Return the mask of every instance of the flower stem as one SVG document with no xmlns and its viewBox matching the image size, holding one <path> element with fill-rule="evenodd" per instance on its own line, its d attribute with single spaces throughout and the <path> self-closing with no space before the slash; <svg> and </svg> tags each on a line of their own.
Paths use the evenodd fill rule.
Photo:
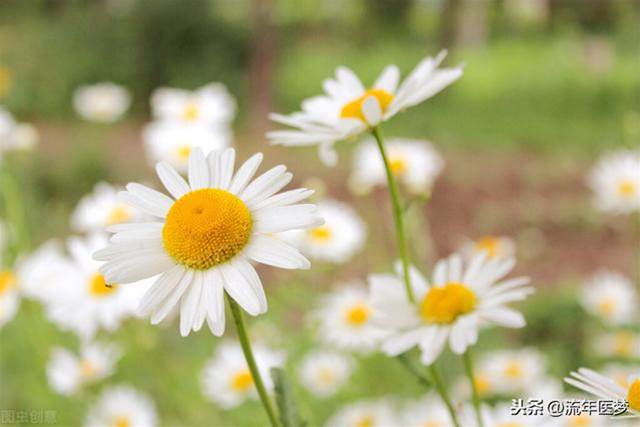
<svg viewBox="0 0 640 427">
<path fill-rule="evenodd" d="M 379 127 L 374 127 L 371 131 L 377 143 L 385 168 L 388 184 L 390 197 L 392 202 L 394 222 L 398 249 L 402 265 L 405 287 L 408 298 L 411 303 L 415 303 L 415 298 L 414 296 L 409 273 L 409 254 L 407 241 L 405 232 L 404 217 L 404 211 L 400 201 L 398 186 L 388 160 L 382 135 Z"/>
<path fill-rule="evenodd" d="M 484 427 L 482 416 L 480 410 L 480 398 L 476 386 L 474 379 L 472 358 L 470 349 L 468 349 L 462 356 L 463 361 L 466 373 L 469 380 L 470 385 L 472 393 L 472 400 L 476 417 L 477 423 L 479 427 Z"/>
<path fill-rule="evenodd" d="M 277 418 L 272 401 L 266 389 L 255 360 L 248 335 L 242 311 L 235 301 L 227 295 L 227 299 L 233 316 L 239 340 L 249 369 L 252 375 L 254 383 L 264 408 L 270 421 L 271 427 L 279 427 L 280 425 Z"/>
<path fill-rule="evenodd" d="M 443 381 L 435 365 L 433 363 L 429 368 L 432 378 L 437 390 L 445 404 L 450 414 L 453 423 L 455 427 L 459 427 L 461 426 L 458 420 L 455 409 L 449 396 Z"/>
<path fill-rule="evenodd" d="M 1 189 L 4 197 L 6 216 L 9 223 L 14 229 L 16 241 L 12 241 L 14 252 L 14 257 L 28 249 L 29 245 L 29 231 L 26 222 L 26 211 L 23 200 L 8 161 L 0 167 L 2 174 L 1 180 L 3 184 Z"/>
</svg>

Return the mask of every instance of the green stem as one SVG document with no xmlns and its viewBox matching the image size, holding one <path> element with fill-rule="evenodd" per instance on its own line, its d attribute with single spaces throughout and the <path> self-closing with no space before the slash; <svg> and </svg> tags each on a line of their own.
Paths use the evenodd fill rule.
<svg viewBox="0 0 640 427">
<path fill-rule="evenodd" d="M 428 389 L 432 388 L 432 383 L 430 379 L 425 376 L 420 368 L 416 364 L 408 352 L 401 354 L 396 357 L 398 360 L 407 371 L 416 378 L 419 383 L 420 383 Z"/>
<path fill-rule="evenodd" d="M 227 299 L 233 316 L 238 336 L 248 367 L 252 375 L 255 385 L 264 408 L 270 421 L 271 427 L 280 427 L 273 404 L 264 384 L 263 380 L 259 372 L 253 353 L 244 320 L 243 312 L 236 302 L 227 295 Z"/>
<path fill-rule="evenodd" d="M 14 228 L 16 240 L 12 242 L 14 251 L 14 256 L 27 250 L 29 246 L 29 234 L 27 225 L 25 221 L 26 217 L 26 210 L 16 182 L 11 170 L 9 170 L 9 163 L 7 160 L 0 168 L 2 171 L 2 191 L 5 204 L 5 211 L 7 220 Z"/>
<path fill-rule="evenodd" d="M 455 409 L 449 396 L 443 381 L 434 363 L 429 368 L 432 378 L 437 390 L 445 404 L 450 414 L 453 423 L 455 427 L 459 427 L 461 426 L 458 420 Z"/>
<path fill-rule="evenodd" d="M 468 349 L 462 356 L 463 361 L 466 373 L 469 380 L 470 385 L 472 394 L 472 400 L 475 412 L 477 423 L 479 427 L 484 427 L 484 426 L 480 409 L 480 397 L 478 393 L 474 379 L 472 358 L 470 349 Z"/>
<path fill-rule="evenodd" d="M 404 211 L 400 201 L 398 186 L 388 160 L 382 135 L 379 127 L 373 127 L 372 133 L 377 143 L 385 168 L 388 184 L 390 197 L 392 202 L 394 222 L 399 253 L 402 265 L 405 287 L 408 298 L 411 303 L 415 303 L 415 298 L 414 296 L 409 273 L 409 251 L 405 232 L 404 217 Z"/>
</svg>

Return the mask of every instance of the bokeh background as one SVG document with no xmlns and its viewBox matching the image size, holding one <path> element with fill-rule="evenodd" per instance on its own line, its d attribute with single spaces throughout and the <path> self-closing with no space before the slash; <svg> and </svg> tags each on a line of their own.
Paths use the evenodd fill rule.
<svg viewBox="0 0 640 427">
<path fill-rule="evenodd" d="M 19 120 L 34 123 L 41 137 L 37 150 L 9 158 L 27 210 L 30 249 L 53 237 L 64 238 L 70 234 L 69 217 L 79 199 L 100 180 L 121 185 L 133 180 L 156 183 L 141 144 L 141 128 L 149 119 L 149 94 L 161 85 L 194 89 L 214 80 L 224 83 L 239 103 L 233 142 L 242 159 L 254 151 L 265 151 L 267 165 L 284 163 L 293 171 L 295 184 L 315 184 L 323 193 L 352 205 L 368 225 L 368 243 L 360 256 L 340 267 L 316 263 L 311 271 L 295 273 L 265 269 L 261 272 L 271 304 L 269 314 L 250 323 L 288 352 L 290 366 L 313 345 L 313 337 L 305 332 L 304 316 L 314 305 L 315 297 L 334 284 L 388 270 L 395 253 L 390 214 L 384 189 L 365 198 L 352 196 L 344 185 L 351 171 L 352 144 L 341 144 L 339 166 L 329 170 L 318 161 L 315 149 L 291 149 L 269 146 L 263 133 L 273 127 L 266 118 L 270 111 L 293 112 L 303 98 L 320 93 L 321 83 L 339 65 L 348 65 L 370 84 L 385 64 L 396 63 L 405 74 L 424 56 L 449 48 L 448 64 L 465 63 L 464 78 L 433 99 L 397 117 L 384 129 L 387 136 L 426 138 L 441 152 L 447 165 L 436 182 L 430 202 L 417 212 L 430 237 L 415 234 L 414 258 L 425 272 L 434 260 L 456 250 L 465 239 L 490 234 L 511 236 L 517 244 L 518 272 L 531 276 L 539 291 L 523 308 L 530 325 L 522 333 L 488 333 L 483 346 L 536 345 L 552 358 L 551 369 L 558 377 L 579 365 L 593 362 L 585 338 L 597 324 L 582 311 L 574 295 L 584 279 L 599 268 L 611 268 L 632 277 L 639 264 L 633 253 L 639 240 L 629 217 L 602 215 L 593 208 L 585 177 L 599 153 L 640 144 L 640 3 L 632 0 L 324 0 L 3 0 L 0 4 L 0 65 L 4 70 L 0 84 L 8 87 L 3 103 Z M 239 410 L 224 413 L 205 400 L 200 391 L 199 372 L 218 341 L 205 330 L 183 340 L 173 325 L 158 329 L 137 320 L 113 335 L 128 350 L 111 382 L 131 382 L 154 397 L 164 426 L 259 425 L 263 420 L 259 403 L 247 403 Z M 38 305 L 24 300 L 17 318 L 0 331 L 0 408 L 57 410 L 59 425 L 79 425 L 98 388 L 72 399 L 53 394 L 46 384 L 45 367 L 52 345 L 78 346 L 74 337 L 47 324 Z M 345 401 L 388 394 L 416 395 L 420 389 L 401 369 L 376 355 L 365 357 L 350 385 L 330 400 L 315 400 L 300 389 L 302 413 L 316 426 Z M 111 126 L 82 122 L 72 110 L 72 93 L 79 85 L 111 80 L 130 89 L 134 102 L 125 120 Z M 459 367 L 453 366 L 445 372 L 453 378 Z"/>
</svg>

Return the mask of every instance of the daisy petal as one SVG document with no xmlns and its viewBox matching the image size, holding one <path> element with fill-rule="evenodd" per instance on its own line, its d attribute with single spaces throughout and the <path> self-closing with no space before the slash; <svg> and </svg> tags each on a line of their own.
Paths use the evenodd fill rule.
<svg viewBox="0 0 640 427">
<path fill-rule="evenodd" d="M 155 325 L 159 323 L 174 309 L 193 280 L 194 274 L 193 270 L 185 270 L 184 274 L 176 286 L 171 291 L 164 300 L 162 300 L 151 315 L 151 323 Z"/>
<path fill-rule="evenodd" d="M 188 184 L 176 170 L 166 162 L 161 162 L 156 165 L 156 171 L 159 178 L 169 193 L 176 199 L 178 199 L 191 190 Z"/>
<path fill-rule="evenodd" d="M 209 183 L 209 170 L 203 153 L 200 148 L 196 148 L 190 153 L 188 170 L 189 182 L 192 190 L 196 190 L 208 187 Z"/>
<path fill-rule="evenodd" d="M 281 268 L 290 269 L 306 269 L 310 268 L 310 262 L 294 247 L 276 238 L 266 235 L 257 235 L 246 249 L 246 256 L 257 262 Z"/>
<path fill-rule="evenodd" d="M 181 299 L 180 310 L 180 332 L 183 337 L 188 336 L 193 327 L 194 322 L 197 312 L 198 305 L 202 295 L 203 281 L 202 272 L 196 271 L 192 282 L 188 289 L 185 292 Z"/>
<path fill-rule="evenodd" d="M 257 170 L 259 166 L 262 161 L 263 157 L 262 153 L 256 153 L 243 164 L 238 170 L 232 180 L 228 191 L 236 195 L 241 193 L 249 182 Z"/>
<path fill-rule="evenodd" d="M 362 113 L 365 119 L 370 126 L 375 126 L 381 122 L 382 118 L 382 110 L 377 98 L 370 96 L 363 101 L 362 106 Z"/>
</svg>

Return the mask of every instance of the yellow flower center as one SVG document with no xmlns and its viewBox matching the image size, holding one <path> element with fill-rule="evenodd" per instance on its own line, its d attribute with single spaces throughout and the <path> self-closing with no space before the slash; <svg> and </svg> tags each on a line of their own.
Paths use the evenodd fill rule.
<svg viewBox="0 0 640 427">
<path fill-rule="evenodd" d="M 191 152 L 191 146 L 189 145 L 181 145 L 176 151 L 177 157 L 178 157 L 180 161 L 185 162 L 188 160 Z"/>
<path fill-rule="evenodd" d="M 587 427 L 593 425 L 592 418 L 587 415 L 583 414 L 582 415 L 574 416 L 569 419 L 568 423 L 570 427 Z"/>
<path fill-rule="evenodd" d="M 432 323 L 449 324 L 455 321 L 458 317 L 471 311 L 475 308 L 477 300 L 476 295 L 466 286 L 462 284 L 453 282 L 449 282 L 444 287 L 432 287 L 427 293 L 420 305 L 420 314 L 424 321 L 428 323 Z"/>
<path fill-rule="evenodd" d="M 358 420 L 355 424 L 356 427 L 372 427 L 375 425 L 375 421 L 373 416 L 369 415 L 367 415 Z"/>
<path fill-rule="evenodd" d="M 364 304 L 358 303 L 347 310 L 345 314 L 345 319 L 346 323 L 352 326 L 361 326 L 365 324 L 369 320 L 370 314 L 370 308 Z"/>
<path fill-rule="evenodd" d="M 490 392 L 491 390 L 491 383 L 487 376 L 483 375 L 475 375 L 474 378 L 474 384 L 476 391 L 480 394 L 486 394 Z"/>
<path fill-rule="evenodd" d="M 319 369 L 318 376 L 319 381 L 324 384 L 331 384 L 335 381 L 335 377 L 334 373 L 332 369 L 325 367 L 323 367 Z"/>
<path fill-rule="evenodd" d="M 189 102 L 185 107 L 182 115 L 184 120 L 189 121 L 196 121 L 199 117 L 200 114 L 198 106 L 194 103 L 193 102 Z"/>
<path fill-rule="evenodd" d="M 83 360 L 80 365 L 80 368 L 81 376 L 85 378 L 90 378 L 94 376 L 96 374 L 97 370 L 95 366 L 89 361 L 87 360 Z"/>
<path fill-rule="evenodd" d="M 132 216 L 131 209 L 127 206 L 119 204 L 113 207 L 109 214 L 107 218 L 107 224 L 112 225 L 122 223 L 128 221 Z"/>
<path fill-rule="evenodd" d="M 630 408 L 636 411 L 640 411 L 640 379 L 635 379 L 629 388 L 627 399 Z"/>
<path fill-rule="evenodd" d="M 504 369 L 504 372 L 507 377 L 514 379 L 520 378 L 523 374 L 524 373 L 522 367 L 522 366 L 519 362 L 515 361 L 512 361 L 506 365 Z"/>
<path fill-rule="evenodd" d="M 128 416 L 119 416 L 114 420 L 113 427 L 131 427 L 131 423 Z"/>
<path fill-rule="evenodd" d="M 16 280 L 15 275 L 10 271 L 0 271 L 0 295 L 6 292 L 15 286 Z"/>
<path fill-rule="evenodd" d="M 238 371 L 232 378 L 231 383 L 231 388 L 235 391 L 244 393 L 250 390 L 254 383 L 253 378 L 249 370 Z"/>
<path fill-rule="evenodd" d="M 632 180 L 626 179 L 627 180 L 622 180 L 618 185 L 618 194 L 623 197 L 628 198 L 630 198 L 634 196 L 636 192 L 636 186 L 634 182 Z"/>
<path fill-rule="evenodd" d="M 114 284 L 107 284 L 103 275 L 97 273 L 92 276 L 89 282 L 89 290 L 92 295 L 98 297 L 104 297 L 109 295 L 113 293 L 117 289 L 118 285 Z"/>
<path fill-rule="evenodd" d="M 179 263 L 190 268 L 201 270 L 205 270 L 222 263 L 229 261 L 245 247 L 250 238 L 253 225 L 251 214 L 244 202 L 234 195 L 224 190 L 216 189 L 200 189 L 186 194 L 176 201 L 168 212 L 162 233 L 164 246 L 168 253 Z"/>
<path fill-rule="evenodd" d="M 328 226 L 324 225 L 322 226 L 316 227 L 310 230 L 309 232 L 312 239 L 313 240 L 318 243 L 326 243 L 331 240 L 332 234 L 332 230 Z"/>
<path fill-rule="evenodd" d="M 368 89 L 363 95 L 356 99 L 351 101 L 343 106 L 340 115 L 341 118 L 345 118 L 358 119 L 366 123 L 366 120 L 362 112 L 362 105 L 367 98 L 372 96 L 376 98 L 383 112 L 385 111 L 393 99 L 393 95 L 382 89 Z"/>
<path fill-rule="evenodd" d="M 632 355 L 636 338 L 634 334 L 630 332 L 626 331 L 622 331 L 615 334 L 613 341 L 613 350 L 616 355 L 625 356 L 630 356 Z"/>
<path fill-rule="evenodd" d="M 395 155 L 390 155 L 389 164 L 390 168 L 394 175 L 398 176 L 404 174 L 408 168 L 407 162 L 405 156 Z"/>
<path fill-rule="evenodd" d="M 597 306 L 598 311 L 603 315 L 607 316 L 611 316 L 614 312 L 616 307 L 616 301 L 612 298 L 606 298 L 598 303 Z"/>
<path fill-rule="evenodd" d="M 478 240 L 475 244 L 476 249 L 479 251 L 485 251 L 490 258 L 496 257 L 499 251 L 499 239 L 493 236 L 484 236 Z"/>
<path fill-rule="evenodd" d="M 444 427 L 443 424 L 437 421 L 427 421 L 424 425 L 423 427 Z"/>
</svg>

